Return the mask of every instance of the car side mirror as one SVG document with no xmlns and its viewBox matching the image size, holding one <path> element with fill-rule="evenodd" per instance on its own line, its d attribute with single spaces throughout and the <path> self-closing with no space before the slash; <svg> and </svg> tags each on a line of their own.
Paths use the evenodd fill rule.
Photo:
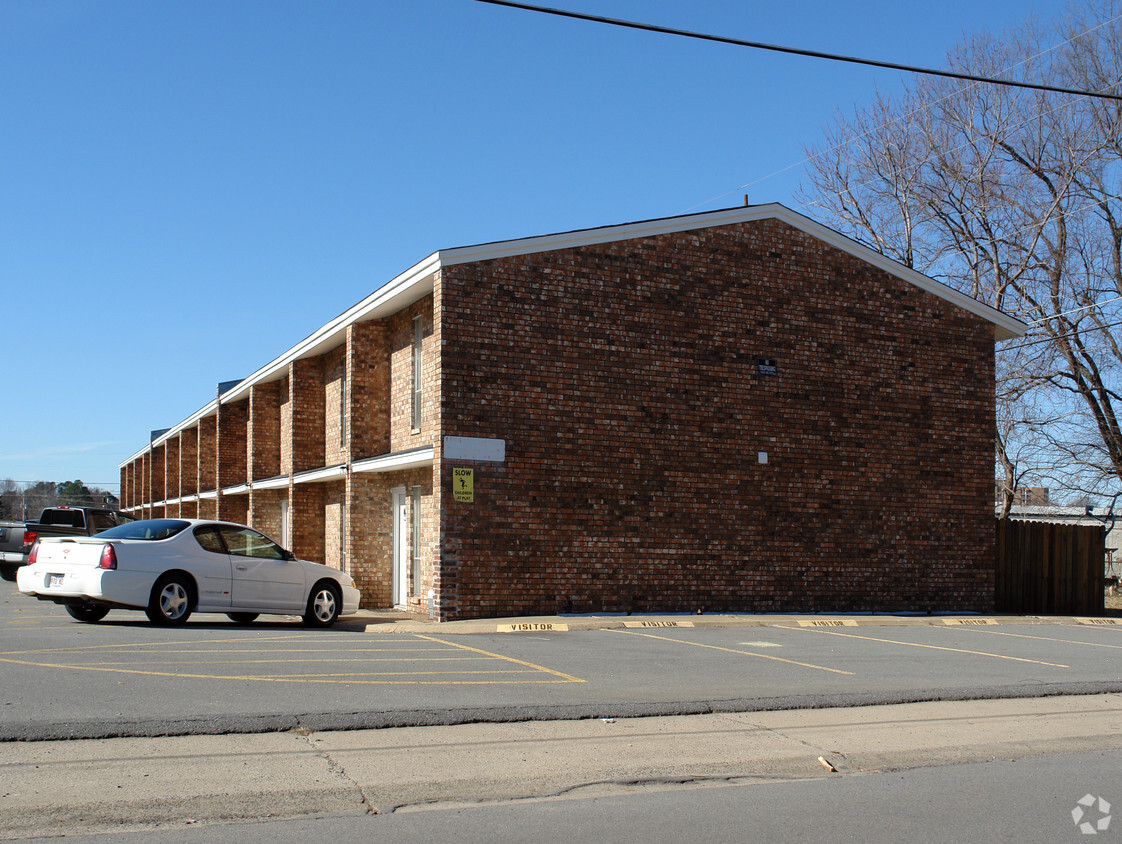
<svg viewBox="0 0 1122 844">
<path fill-rule="evenodd" d="M 290 550 L 282 549 L 282 559 L 286 561 L 292 561 L 296 559 L 296 555 Z"/>
</svg>

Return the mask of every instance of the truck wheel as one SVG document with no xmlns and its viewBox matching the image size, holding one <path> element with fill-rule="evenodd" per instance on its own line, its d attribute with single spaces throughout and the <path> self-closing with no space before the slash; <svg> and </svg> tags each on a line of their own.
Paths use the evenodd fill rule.
<svg viewBox="0 0 1122 844">
<path fill-rule="evenodd" d="M 188 576 L 177 573 L 168 573 L 158 579 L 152 590 L 146 613 L 151 623 L 162 626 L 178 626 L 185 623 L 193 611 L 196 604 L 194 593 L 194 584 Z"/>
<path fill-rule="evenodd" d="M 315 586 L 309 598 L 303 621 L 306 626 L 322 628 L 330 627 L 337 619 L 341 610 L 341 596 L 337 587 L 333 584 L 326 582 L 321 582 Z"/>
<path fill-rule="evenodd" d="M 17 569 L 15 568 L 4 567 L 0 569 L 0 576 L 3 580 L 11 582 L 17 580 Z"/>
<path fill-rule="evenodd" d="M 96 623 L 105 617 L 110 610 L 105 607 L 93 606 L 78 604 L 66 604 L 66 611 L 76 620 L 87 623 Z"/>
</svg>

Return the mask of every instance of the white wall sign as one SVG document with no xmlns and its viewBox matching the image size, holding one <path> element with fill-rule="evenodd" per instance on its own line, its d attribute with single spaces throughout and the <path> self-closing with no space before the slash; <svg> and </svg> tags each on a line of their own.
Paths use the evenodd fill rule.
<svg viewBox="0 0 1122 844">
<path fill-rule="evenodd" d="M 446 436 L 444 440 L 443 458 L 447 460 L 467 460 L 497 462 L 505 462 L 505 439 Z"/>
</svg>

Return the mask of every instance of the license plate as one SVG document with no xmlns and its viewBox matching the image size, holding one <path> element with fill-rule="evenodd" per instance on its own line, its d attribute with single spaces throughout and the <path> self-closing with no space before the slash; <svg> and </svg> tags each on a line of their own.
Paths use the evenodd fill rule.
<svg viewBox="0 0 1122 844">
<path fill-rule="evenodd" d="M 48 578 L 48 588 L 61 587 L 64 579 L 64 574 L 49 574 Z"/>
</svg>

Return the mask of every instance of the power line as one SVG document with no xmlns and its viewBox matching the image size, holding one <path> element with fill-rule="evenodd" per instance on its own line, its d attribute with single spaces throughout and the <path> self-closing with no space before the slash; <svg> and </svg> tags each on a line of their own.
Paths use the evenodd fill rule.
<svg viewBox="0 0 1122 844">
<path fill-rule="evenodd" d="M 504 0 L 474 0 L 477 2 L 614 26 L 770 51 L 920 74 L 1058 93 L 1122 101 L 1122 95 L 1065 88 L 1037 83 L 986 77 L 952 71 L 927 68 L 877 60 L 860 58 L 798 48 L 788 47 L 672 28 L 622 19 L 618 19 Z"/>
</svg>

